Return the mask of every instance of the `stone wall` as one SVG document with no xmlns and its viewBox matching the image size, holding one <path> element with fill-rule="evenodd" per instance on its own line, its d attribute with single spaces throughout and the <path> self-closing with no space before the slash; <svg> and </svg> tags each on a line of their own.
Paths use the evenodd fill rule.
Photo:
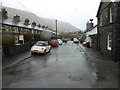
<svg viewBox="0 0 120 90">
<path fill-rule="evenodd" d="M 108 56 L 113 58 L 113 60 L 120 60 L 120 54 L 119 56 L 120 50 L 120 2 L 118 3 L 112 3 L 102 10 L 99 14 L 97 18 L 98 18 L 98 32 L 99 38 L 98 36 L 99 43 L 98 41 L 99 46 L 98 44 L 99 48 L 98 46 L 100 52 L 105 55 L 109 55 Z M 112 33 L 112 46 L 111 50 L 108 50 L 107 45 L 108 47 L 107 43 L 108 45 L 108 34 L 111 33 Z M 111 10 L 112 12 L 112 22 L 110 22 L 110 7 L 112 10 Z M 102 26 L 100 26 L 100 15 L 104 16 L 102 18 Z"/>
<path fill-rule="evenodd" d="M 91 45 L 93 49 L 98 50 L 98 39 L 97 41 L 98 36 L 96 35 L 92 35 L 90 36 L 92 41 L 91 44 L 93 45 Z"/>
<path fill-rule="evenodd" d="M 30 50 L 30 44 L 26 44 L 22 45 L 18 45 L 13 47 L 3 47 L 3 57 L 7 57 L 16 55 L 27 51 Z"/>
<path fill-rule="evenodd" d="M 113 57 L 115 60 L 119 60 L 120 62 L 120 24 L 116 24 L 115 30 L 116 28 L 116 34 L 114 38 L 113 37 L 114 42 L 114 46 L 112 51 L 115 53 L 113 53 Z"/>
</svg>

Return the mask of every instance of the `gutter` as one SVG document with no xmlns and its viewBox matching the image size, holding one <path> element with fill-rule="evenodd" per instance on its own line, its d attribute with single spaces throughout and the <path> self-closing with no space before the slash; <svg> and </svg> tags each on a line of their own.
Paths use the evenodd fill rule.
<svg viewBox="0 0 120 90">
<path fill-rule="evenodd" d="M 2 67 L 2 70 L 8 69 L 16 65 L 16 64 L 20 64 L 19 63 L 26 60 L 27 59 L 31 58 L 31 55 L 25 58 L 12 63 L 13 64 L 10 64 L 6 66 Z"/>
</svg>

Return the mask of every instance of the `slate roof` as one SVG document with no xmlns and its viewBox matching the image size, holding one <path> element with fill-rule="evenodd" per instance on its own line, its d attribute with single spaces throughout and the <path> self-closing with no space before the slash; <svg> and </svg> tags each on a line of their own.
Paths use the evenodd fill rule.
<svg viewBox="0 0 120 90">
<path fill-rule="evenodd" d="M 19 22 L 14 21 L 14 19 L 10 18 L 6 19 L 4 19 L 2 20 L 2 24 L 10 25 L 13 26 L 25 28 L 37 30 L 43 31 L 47 31 L 52 33 L 56 33 L 55 32 L 48 29 L 44 30 L 44 29 L 40 27 L 40 29 L 38 26 L 34 26 L 34 27 L 31 25 L 25 25 L 24 22 L 19 21 Z"/>
<path fill-rule="evenodd" d="M 25 28 L 36 30 L 45 31 L 53 33 L 53 34 L 57 32 L 53 31 L 51 31 L 51 30 L 47 28 L 48 29 L 43 29 L 42 27 L 34 26 L 30 24 L 31 25 L 25 25 L 24 22 L 20 21 L 18 22 L 16 21 L 12 18 L 8 17 L 9 18 L 5 19 L 0 18 L 0 24 L 3 24 L 13 26 Z M 2 16 L 1 11 L 0 12 L 0 16 Z"/>
<path fill-rule="evenodd" d="M 4 19 L 2 20 L 2 24 L 4 24 L 18 27 L 26 28 L 30 29 L 41 30 L 42 32 L 43 29 L 36 26 L 34 27 L 31 25 L 25 25 L 24 22 L 18 21 L 20 22 L 16 22 L 14 19 L 10 18 L 7 18 L 9 19 Z"/>
</svg>

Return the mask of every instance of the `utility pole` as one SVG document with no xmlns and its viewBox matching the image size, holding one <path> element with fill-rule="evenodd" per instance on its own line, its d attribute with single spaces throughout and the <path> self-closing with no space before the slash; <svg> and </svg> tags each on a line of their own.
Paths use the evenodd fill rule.
<svg viewBox="0 0 120 90">
<path fill-rule="evenodd" d="M 2 4 L 3 4 L 1 1 L 1 6 L 2 8 Z"/>
<path fill-rule="evenodd" d="M 55 20 L 56 26 L 56 40 L 57 38 L 57 19 Z"/>
</svg>

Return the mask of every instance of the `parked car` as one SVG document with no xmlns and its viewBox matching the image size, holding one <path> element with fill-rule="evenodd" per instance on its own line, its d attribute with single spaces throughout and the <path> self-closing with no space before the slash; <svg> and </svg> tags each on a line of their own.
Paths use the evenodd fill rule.
<svg viewBox="0 0 120 90">
<path fill-rule="evenodd" d="M 81 44 L 86 47 L 88 45 L 86 44 L 88 43 L 84 42 Z"/>
<path fill-rule="evenodd" d="M 79 43 L 79 40 L 77 38 L 73 38 L 73 42 L 75 43 Z"/>
<path fill-rule="evenodd" d="M 57 39 L 60 46 L 61 45 L 63 44 L 63 41 L 60 39 Z"/>
<path fill-rule="evenodd" d="M 67 39 L 63 39 L 63 42 L 66 43 L 67 43 L 68 40 Z"/>
<path fill-rule="evenodd" d="M 57 47 L 59 46 L 59 44 L 58 40 L 53 39 L 53 41 L 52 39 L 49 43 L 49 45 Z"/>
<path fill-rule="evenodd" d="M 43 41 L 38 41 L 35 45 L 31 47 L 31 54 L 38 53 L 40 53 L 47 54 L 45 53 L 50 52 L 51 48 L 51 47 L 47 42 Z"/>
</svg>

